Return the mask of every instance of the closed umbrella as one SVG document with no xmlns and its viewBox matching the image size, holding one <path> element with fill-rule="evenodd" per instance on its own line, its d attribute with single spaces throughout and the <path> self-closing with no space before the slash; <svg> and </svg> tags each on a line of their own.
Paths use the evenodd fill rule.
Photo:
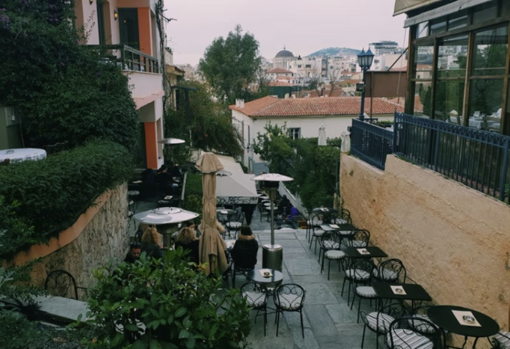
<svg viewBox="0 0 510 349">
<path fill-rule="evenodd" d="M 325 146 L 327 145 L 326 132 L 325 128 L 326 128 L 324 124 L 321 124 L 319 128 L 318 142 L 318 146 Z"/>
<path fill-rule="evenodd" d="M 218 272 L 221 274 L 227 269 L 228 265 L 225 253 L 226 245 L 219 233 L 216 209 L 216 173 L 224 168 L 216 156 L 212 153 L 204 153 L 200 158 L 196 164 L 196 168 L 201 171 L 203 175 L 202 179 L 203 193 L 203 213 L 202 222 L 200 227 L 201 233 L 199 244 L 199 262 L 202 264 L 207 262 L 207 266 L 205 270 L 207 275 Z"/>
</svg>

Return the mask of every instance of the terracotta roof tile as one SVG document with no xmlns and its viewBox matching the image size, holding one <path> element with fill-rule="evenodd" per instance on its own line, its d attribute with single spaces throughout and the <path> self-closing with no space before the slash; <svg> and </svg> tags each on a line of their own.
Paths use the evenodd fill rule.
<svg viewBox="0 0 510 349">
<path fill-rule="evenodd" d="M 279 68 L 275 68 L 268 71 L 266 72 L 269 74 L 287 74 L 291 73 L 292 74 L 294 72 L 285 69 Z"/>
<path fill-rule="evenodd" d="M 276 81 L 272 81 L 268 83 L 268 86 L 295 86 L 291 83 L 287 82 Z"/>
<path fill-rule="evenodd" d="M 245 103 L 244 108 L 239 108 L 234 105 L 230 105 L 230 109 L 236 110 L 250 117 L 271 117 L 306 116 L 339 115 L 359 115 L 360 109 L 361 97 L 339 97 L 287 99 L 280 99 L 273 97 L 265 97 L 257 100 Z M 392 114 L 396 111 L 403 112 L 404 108 L 381 98 L 374 98 L 371 104 L 371 97 L 365 98 L 365 112 L 369 113 L 372 104 L 372 115 Z"/>
</svg>

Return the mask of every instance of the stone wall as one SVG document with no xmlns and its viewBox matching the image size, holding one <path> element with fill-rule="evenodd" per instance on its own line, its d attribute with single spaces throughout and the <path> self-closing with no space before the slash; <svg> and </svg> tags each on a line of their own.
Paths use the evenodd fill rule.
<svg viewBox="0 0 510 349">
<path fill-rule="evenodd" d="M 71 273 L 75 278 L 78 286 L 85 287 L 91 287 L 95 283 L 91 273 L 93 269 L 110 261 L 122 261 L 127 253 L 129 242 L 127 208 L 127 185 L 123 185 L 102 195 L 96 204 L 100 207 L 73 241 L 42 258 L 41 262 L 34 267 L 33 274 L 36 283 L 41 284 L 49 272 L 56 269 L 63 269 Z M 84 294 L 79 292 L 80 299 L 84 298 Z"/>
<path fill-rule="evenodd" d="M 355 225 L 370 230 L 372 243 L 382 248 L 392 258 L 398 258 L 403 261 L 410 277 L 425 288 L 437 304 L 450 304 L 468 307 L 483 312 L 497 320 L 502 329 L 508 330 L 510 289 L 510 207 L 503 203 L 434 172 L 409 163 L 388 155 L 385 171 L 381 171 L 347 154 L 341 154 L 341 192 L 345 202 L 345 208 L 350 210 Z"/>
</svg>

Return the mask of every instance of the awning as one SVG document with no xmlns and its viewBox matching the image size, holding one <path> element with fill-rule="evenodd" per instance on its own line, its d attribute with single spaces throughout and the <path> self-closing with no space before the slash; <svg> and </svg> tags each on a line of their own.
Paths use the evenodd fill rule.
<svg viewBox="0 0 510 349">
<path fill-rule="evenodd" d="M 442 0 L 396 0 L 394 10 L 394 16 L 416 9 L 435 3 L 440 1 Z"/>
<path fill-rule="evenodd" d="M 216 182 L 216 192 L 218 204 L 228 205 L 251 204 L 257 204 L 258 200 L 258 194 L 256 188 L 256 183 L 251 179 L 255 176 L 252 174 L 247 174 L 235 172 L 225 176 L 217 175 Z"/>
</svg>

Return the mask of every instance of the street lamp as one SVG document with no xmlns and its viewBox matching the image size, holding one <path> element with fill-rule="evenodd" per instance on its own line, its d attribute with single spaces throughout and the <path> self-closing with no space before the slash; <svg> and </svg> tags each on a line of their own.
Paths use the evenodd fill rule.
<svg viewBox="0 0 510 349">
<path fill-rule="evenodd" d="M 263 268 L 268 268 L 282 271 L 282 249 L 281 245 L 275 245 L 274 226 L 274 201 L 276 197 L 276 192 L 279 186 L 279 182 L 284 181 L 292 181 L 293 178 L 278 174 L 272 173 L 262 174 L 251 179 L 257 181 L 262 181 L 264 185 L 262 186 L 268 191 L 271 207 L 271 245 L 267 244 L 263 246 L 263 260 L 262 262 Z"/>
<path fill-rule="evenodd" d="M 362 92 L 361 101 L 361 109 L 360 113 L 359 118 L 362 122 L 364 119 L 364 110 L 365 90 L 365 85 L 366 81 L 365 78 L 366 72 L 370 67 L 372 64 L 374 56 L 374 55 L 369 48 L 365 53 L 364 49 L 362 49 L 362 51 L 357 55 L 358 61 L 358 63 L 363 72 Z"/>
</svg>

